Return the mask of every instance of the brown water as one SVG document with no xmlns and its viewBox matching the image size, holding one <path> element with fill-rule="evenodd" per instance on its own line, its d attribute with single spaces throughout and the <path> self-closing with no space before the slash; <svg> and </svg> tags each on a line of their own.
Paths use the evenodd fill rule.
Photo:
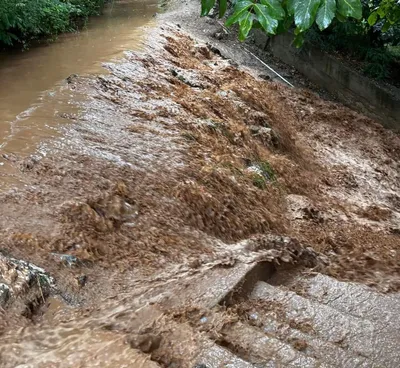
<svg viewBox="0 0 400 368">
<path fill-rule="evenodd" d="M 79 102 L 63 89 L 64 79 L 73 74 L 87 74 L 103 72 L 102 63 L 120 57 L 127 50 L 140 48 L 144 34 L 142 26 L 151 24 L 158 7 L 157 0 L 125 0 L 116 2 L 107 6 L 102 16 L 91 18 L 86 28 L 79 33 L 62 35 L 56 42 L 35 47 L 24 52 L 16 51 L 0 55 L 0 154 L 32 154 L 45 138 L 59 135 L 57 128 L 64 122 L 63 113 L 76 113 L 79 108 Z M 12 170 L 0 155 L 0 189 L 13 183 Z"/>
<path fill-rule="evenodd" d="M 217 294 L 232 296 L 229 285 L 235 285 L 254 260 L 283 259 L 286 265 L 293 255 L 312 255 L 312 251 L 303 252 L 302 243 L 328 254 L 320 260 L 330 261 L 331 273 L 343 278 L 398 286 L 397 273 L 399 241 L 396 235 L 389 236 L 378 227 L 358 225 L 359 208 L 350 207 L 348 198 L 362 194 L 360 201 L 390 208 L 394 215 L 400 180 L 396 180 L 396 149 L 400 143 L 361 116 L 304 92 L 295 91 L 256 79 L 229 66 L 229 61 L 212 54 L 173 27 L 163 26 L 148 37 L 147 54 L 109 65 L 110 78 L 95 82 L 82 79 L 56 91 L 67 103 L 73 101 L 68 93 L 80 91 L 89 97 L 79 124 L 70 124 L 63 139 L 64 149 L 29 176 L 33 191 L 21 189 L 17 195 L 2 195 L 0 225 L 4 246 L 48 270 L 55 279 L 60 295 L 48 300 L 49 306 L 33 310 L 32 324 L 20 317 L 20 306 L 16 303 L 16 315 L 7 320 L 0 310 L 0 327 L 4 320 L 7 333 L 0 335 L 0 368 L 97 367 L 193 367 L 200 361 L 192 359 L 202 345 L 207 332 L 200 318 L 203 307 L 218 303 Z M 247 309 L 232 307 L 226 319 L 216 319 L 205 311 L 212 328 L 211 338 L 241 353 L 258 346 L 253 340 L 242 339 L 240 326 L 228 334 L 235 321 L 243 321 L 244 315 L 235 316 L 233 312 Z M 277 185 L 266 185 L 263 190 L 254 188 L 252 177 L 247 174 L 246 157 L 268 160 L 279 175 Z M 280 148 L 276 150 L 270 138 L 252 134 L 248 126 L 268 120 L 279 138 Z M 56 263 L 50 252 L 69 252 L 89 261 L 70 269 Z M 179 73 L 205 88 L 189 88 L 172 79 L 169 71 L 180 64 Z M 148 340 L 162 335 L 161 348 L 150 357 Z M 25 291 L 12 268 L 7 267 L 7 280 Z M 30 113 L 30 119 L 52 103 L 54 108 L 61 97 L 48 97 L 50 102 Z M 270 236 L 269 231 L 287 233 L 300 241 Z M 44 300 L 39 278 L 38 287 L 30 289 L 37 300 Z M 77 285 L 75 275 L 87 275 L 87 285 Z M 365 170 L 364 160 L 381 171 Z M 77 148 L 85 148 L 85 157 L 76 157 Z M 384 216 L 381 222 L 386 230 L 391 224 Z M 220 122 L 210 129 L 209 121 L 198 116 Z M 287 193 L 296 193 L 297 199 L 290 201 Z M 374 330 L 369 329 L 365 339 L 374 336 Z M 331 253 L 331 243 L 338 249 L 338 253 Z M 260 352 L 249 350 L 257 359 Z"/>
</svg>

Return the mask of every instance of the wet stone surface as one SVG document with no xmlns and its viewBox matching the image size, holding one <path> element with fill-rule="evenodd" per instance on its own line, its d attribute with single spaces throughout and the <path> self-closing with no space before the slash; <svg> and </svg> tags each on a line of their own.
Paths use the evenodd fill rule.
<svg viewBox="0 0 400 368">
<path fill-rule="evenodd" d="M 19 297 L 25 298 L 23 297 L 29 293 L 31 300 L 38 300 L 39 302 L 44 302 L 44 298 L 47 297 L 54 287 L 54 279 L 43 269 L 31 263 L 6 256 L 0 253 L 0 306 L 4 308 L 5 307 L 14 300 Z"/>
</svg>

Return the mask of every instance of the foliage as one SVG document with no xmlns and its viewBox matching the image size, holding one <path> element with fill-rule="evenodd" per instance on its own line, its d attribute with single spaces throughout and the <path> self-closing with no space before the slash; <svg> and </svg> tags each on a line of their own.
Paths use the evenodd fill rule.
<svg viewBox="0 0 400 368">
<path fill-rule="evenodd" d="M 92 14 L 98 12 L 103 4 L 104 0 L 0 0 L 0 44 L 11 46 L 17 43 L 25 43 L 30 40 L 39 37 L 56 35 L 62 32 L 70 31 L 76 28 L 76 23 L 78 19 L 83 19 Z"/>
<path fill-rule="evenodd" d="M 400 60 L 400 46 L 388 46 L 388 51 L 390 54 L 391 55 L 395 58 L 399 60 Z"/>
<path fill-rule="evenodd" d="M 332 22 L 336 18 L 343 20 L 350 18 L 361 19 L 362 15 L 362 8 L 360 0 L 238 0 L 234 6 L 233 13 L 226 21 L 227 26 L 237 23 L 239 26 L 239 36 L 240 40 L 244 40 L 248 35 L 251 28 L 261 28 L 268 34 L 272 35 L 286 31 L 294 24 L 295 28 L 295 43 L 301 44 L 305 33 L 313 24 L 317 24 L 320 30 L 326 29 Z M 215 0 L 202 0 L 202 16 L 207 15 L 215 5 Z M 227 7 L 227 0 L 219 0 L 220 18 L 225 14 Z"/>
<path fill-rule="evenodd" d="M 267 185 L 267 183 L 272 182 L 276 182 L 277 178 L 275 173 L 269 162 L 265 161 L 258 161 L 260 162 L 253 163 L 253 167 L 257 169 L 253 171 L 251 176 L 253 184 L 254 185 L 260 189 L 265 189 Z"/>
<path fill-rule="evenodd" d="M 400 22 L 400 4 L 398 0 L 381 0 L 373 9 L 371 13 L 368 18 L 368 22 L 370 26 L 374 25 L 380 20 L 384 20 L 382 31 L 385 32 L 391 27 L 396 24 Z"/>
<path fill-rule="evenodd" d="M 378 1 L 374 3 L 370 1 L 363 1 L 363 21 L 358 21 L 350 20 L 346 22 L 341 22 L 337 20 L 333 21 L 330 27 L 322 32 L 314 26 L 310 30 L 307 35 L 306 40 L 317 46 L 323 50 L 332 53 L 337 53 L 352 61 L 357 63 L 361 71 L 372 78 L 381 79 L 385 79 L 392 83 L 399 84 L 399 54 L 395 52 L 398 50 L 396 46 L 400 44 L 400 27 L 399 23 L 391 25 L 389 29 L 385 29 L 386 19 L 381 19 L 372 25 L 366 20 L 370 18 L 371 11 L 374 12 L 382 3 Z"/>
<path fill-rule="evenodd" d="M 361 69 L 369 76 L 379 79 L 397 79 L 400 73 L 395 70 L 399 68 L 398 48 L 392 48 L 400 44 L 400 0 L 236 0 L 225 23 L 227 27 L 238 23 L 239 40 L 245 40 L 252 28 L 260 28 L 268 34 L 273 35 L 293 30 L 295 36 L 294 45 L 298 47 L 302 46 L 305 40 L 310 41 L 326 51 L 340 53 L 360 63 Z M 202 16 L 207 15 L 216 4 L 216 0 L 202 0 Z M 219 17 L 227 13 L 227 0 L 219 0 Z"/>
<path fill-rule="evenodd" d="M 253 185 L 260 189 L 265 189 L 267 185 L 266 186 L 266 181 L 264 177 L 262 175 L 255 173 L 252 176 L 252 181 Z"/>
<path fill-rule="evenodd" d="M 268 179 L 270 181 L 274 181 L 276 180 L 276 176 L 274 171 L 269 162 L 265 161 L 262 161 L 258 163 L 258 167 L 259 167 L 264 177 Z"/>
<path fill-rule="evenodd" d="M 364 34 L 369 33 L 368 37 L 385 35 L 382 39 L 389 38 L 400 34 L 396 29 L 400 22 L 400 0 L 234 0 L 233 9 L 226 22 L 227 27 L 238 23 L 240 41 L 244 40 L 252 28 L 262 28 L 268 35 L 273 35 L 294 29 L 295 39 L 293 43 L 297 46 L 302 46 L 306 33 L 311 29 L 317 29 L 321 32 L 339 23 L 349 23 L 351 28 L 356 23 L 363 29 Z M 201 15 L 206 16 L 216 4 L 216 0 L 201 0 L 202 7 Z M 218 0 L 219 16 L 223 17 L 227 11 L 227 0 Z"/>
</svg>

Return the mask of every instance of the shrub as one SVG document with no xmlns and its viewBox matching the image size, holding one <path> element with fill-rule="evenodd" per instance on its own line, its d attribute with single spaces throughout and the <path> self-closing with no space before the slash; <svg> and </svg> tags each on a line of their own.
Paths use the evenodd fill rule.
<svg viewBox="0 0 400 368">
<path fill-rule="evenodd" d="M 341 22 L 336 21 L 326 30 L 323 33 L 314 27 L 310 31 L 307 36 L 308 41 L 321 49 L 330 53 L 337 53 L 359 63 L 364 74 L 375 79 L 386 80 L 394 84 L 399 84 L 399 77 L 395 70 L 398 69 L 398 55 L 396 55 L 397 45 L 400 41 L 400 28 L 394 25 L 388 32 L 382 32 L 381 28 L 383 23 L 375 25 L 371 27 L 365 22 L 355 22 L 353 21 Z"/>
<path fill-rule="evenodd" d="M 0 42 L 2 45 L 11 46 L 17 43 L 26 43 L 35 38 L 52 36 L 64 32 L 76 29 L 77 19 L 84 19 L 91 15 L 99 12 L 105 0 L 0 0 Z"/>
</svg>

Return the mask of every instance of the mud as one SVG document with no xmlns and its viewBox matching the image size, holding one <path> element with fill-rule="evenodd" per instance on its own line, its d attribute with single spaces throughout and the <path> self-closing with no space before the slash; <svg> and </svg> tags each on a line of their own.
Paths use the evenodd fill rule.
<svg viewBox="0 0 400 368">
<path fill-rule="evenodd" d="M 63 81 L 73 79 L 77 74 L 94 75 L 105 72 L 102 63 L 120 59 L 126 50 L 140 50 L 147 28 L 152 26 L 156 12 L 162 10 L 155 1 L 142 1 L 128 0 L 126 1 L 115 1 L 106 5 L 101 16 L 92 17 L 80 32 L 65 34 L 49 42 L 44 42 L 30 45 L 29 49 L 0 52 L 0 78 L 3 88 L 0 89 L 0 150 L 8 155 L 17 154 L 23 156 L 33 154 L 37 151 L 46 154 L 41 144 L 45 140 L 62 137 L 62 127 L 79 114 L 81 101 L 85 100 L 85 95 L 70 94 L 70 89 L 65 89 Z M 6 159 L 0 156 L 0 192 L 11 188 L 17 184 L 25 184 Z"/>
<path fill-rule="evenodd" d="M 160 266 L 168 260 L 179 262 L 215 251 L 215 242 L 235 242 L 263 232 L 289 235 L 343 263 L 336 274 L 354 272 L 354 263 L 348 271 L 345 265 L 349 252 L 370 274 L 356 273 L 349 277 L 359 280 L 370 277 L 372 282 L 377 271 L 392 277 L 397 271 L 399 237 L 393 231 L 397 225 L 399 212 L 392 200 L 398 189 L 397 148 L 399 137 L 351 111 L 340 106 L 320 100 L 309 92 L 294 91 L 274 83 L 268 83 L 230 65 L 228 61 L 212 53 L 206 45 L 198 44 L 177 29 L 171 28 L 152 40 L 153 54 L 131 54 L 121 63 L 108 65 L 110 75 L 96 78 L 77 78 L 67 85 L 75 93 L 85 93 L 89 98 L 84 114 L 71 128 L 51 158 L 15 160 L 25 180 L 34 184 L 29 190 L 5 194 L 3 202 L 8 207 L 2 219 L 6 250 L 33 251 L 48 259 L 49 252 L 70 253 L 85 262 L 94 262 L 105 267 Z M 254 126 L 271 128 L 277 141 L 266 141 L 254 133 Z M 288 210 L 288 201 L 296 206 L 303 215 L 293 218 Z M 19 215 L 32 210 L 36 217 Z M 197 82 L 197 88 L 187 84 L 189 79 Z M 388 282 L 392 288 L 397 288 L 395 280 Z M 346 179 L 350 174 L 352 178 L 351 185 Z"/>
<path fill-rule="evenodd" d="M 52 295 L 68 306 L 49 314 L 48 300 L 39 302 L 34 315 L 22 318 L 19 310 L 12 305 L 4 312 L 4 320 L 17 321 L 23 330 L 13 331 L 13 321 L 4 326 L 0 354 L 7 367 L 34 362 L 32 366 L 80 366 L 96 366 L 101 358 L 111 366 L 122 366 L 136 358 L 144 366 L 194 366 L 201 344 L 209 344 L 202 333 L 173 327 L 180 315 L 163 310 L 162 306 L 176 308 L 180 301 L 208 299 L 204 291 L 194 297 L 197 283 L 196 277 L 210 271 L 258 261 L 299 264 L 311 272 L 319 271 L 339 279 L 365 283 L 385 292 L 399 291 L 400 285 L 400 220 L 399 136 L 345 107 L 322 99 L 309 90 L 293 89 L 258 77 L 260 69 L 246 67 L 216 53 L 215 48 L 195 39 L 188 24 L 197 5 L 190 3 L 189 13 L 171 13 L 159 18 L 160 26 L 152 30 L 142 52 L 129 52 L 120 62 L 106 64 L 108 74 L 100 76 L 74 76 L 62 86 L 69 94 L 85 95 L 79 115 L 65 116 L 70 122 L 63 131 L 62 137 L 42 143 L 44 155 L 25 157 L 9 154 L 3 156 L 24 186 L 1 193 L 0 210 L 1 251 L 41 266 L 55 278 L 57 291 Z M 240 343 L 241 324 L 229 332 L 208 336 L 231 350 Z M 286 341 L 299 353 L 308 348 L 300 337 L 289 336 Z M 234 305 L 235 311 L 222 310 L 223 315 L 241 316 L 252 308 Z M 302 326 L 286 321 L 292 327 L 304 332 L 311 332 L 306 322 Z M 255 360 L 267 358 L 258 351 L 254 345 L 250 354 Z M 154 317 L 152 326 L 145 326 L 143 313 Z M 206 316 L 188 315 L 186 311 L 179 322 Z M 279 310 L 279 304 L 264 304 L 260 307 Z M 240 357 L 245 360 L 249 357 L 239 345 Z M 178 18 L 180 27 L 165 21 Z M 293 352 L 296 360 L 305 358 Z M 254 322 L 242 320 L 247 326 Z"/>
</svg>

